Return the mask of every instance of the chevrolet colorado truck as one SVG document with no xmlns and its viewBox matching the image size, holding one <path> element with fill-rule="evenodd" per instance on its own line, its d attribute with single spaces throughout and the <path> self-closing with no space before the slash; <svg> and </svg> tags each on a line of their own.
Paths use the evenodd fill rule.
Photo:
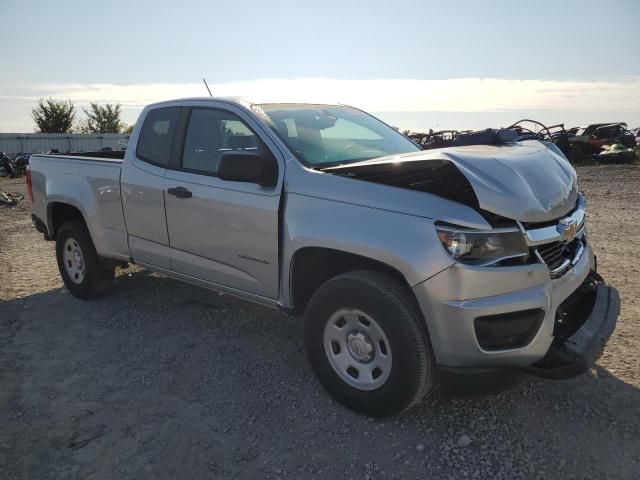
<svg viewBox="0 0 640 480">
<path fill-rule="evenodd" d="M 32 223 L 49 240 L 55 240 L 58 269 L 69 292 L 82 299 L 95 298 L 110 289 L 117 265 L 133 264 L 185 281 L 304 317 L 304 344 L 312 368 L 327 391 L 344 405 L 370 416 L 394 415 L 413 406 L 436 384 L 502 387 L 523 374 L 566 379 L 590 370 L 613 332 L 619 311 L 619 294 L 596 273 L 596 262 L 585 224 L 586 204 L 572 167 L 556 146 L 534 140 L 423 150 L 394 129 L 361 110 L 342 105 L 255 103 L 235 98 L 195 98 L 151 104 L 142 111 L 125 152 L 31 156 L 27 186 L 33 205 Z"/>
</svg>

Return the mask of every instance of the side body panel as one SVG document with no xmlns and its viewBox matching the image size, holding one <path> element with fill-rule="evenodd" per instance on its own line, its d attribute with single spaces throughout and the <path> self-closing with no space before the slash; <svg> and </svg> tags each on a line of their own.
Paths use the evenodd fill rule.
<svg viewBox="0 0 640 480">
<path fill-rule="evenodd" d="M 122 202 L 131 253 L 134 261 L 164 269 L 171 269 L 171 260 L 165 210 L 165 188 L 164 179 L 166 172 L 166 167 L 157 165 L 142 160 L 137 157 L 137 148 L 143 125 L 147 116 L 154 106 L 148 106 L 141 112 L 131 137 L 125 157 L 121 180 L 122 188 Z M 163 103 L 157 106 L 162 108 L 171 107 L 180 107 L 182 102 L 177 101 Z"/>
<path fill-rule="evenodd" d="M 154 165 L 147 164 L 135 158 L 134 152 L 127 152 L 122 173 L 122 203 L 132 257 L 137 261 L 143 262 L 163 268 L 170 268 L 170 252 L 166 224 L 164 197 L 164 177 L 165 169 Z"/>
<path fill-rule="evenodd" d="M 383 263 L 399 271 L 407 281 L 412 286 L 438 273 L 450 266 L 453 262 L 445 252 L 436 236 L 432 221 L 423 218 L 296 194 L 287 194 L 285 199 L 283 233 L 283 255 L 281 302 L 286 306 L 292 306 L 290 276 L 295 252 L 306 247 L 322 247 L 360 255 Z"/>
<path fill-rule="evenodd" d="M 278 181 L 274 187 L 266 187 L 246 182 L 225 181 L 215 176 L 180 170 L 180 157 L 174 166 L 165 172 L 165 198 L 167 222 L 171 252 L 171 269 L 177 273 L 272 299 L 277 299 L 279 290 L 279 219 L 280 197 L 284 175 L 284 162 L 281 152 L 271 139 L 264 126 L 250 112 L 240 107 L 222 102 L 204 101 L 190 101 L 182 103 L 183 108 L 215 108 L 233 113 L 248 125 L 273 154 L 279 164 Z M 191 198 L 178 198 L 167 193 L 168 188 L 184 187 L 192 193 Z"/>
<path fill-rule="evenodd" d="M 170 238 L 172 271 L 272 298 L 277 298 L 278 286 L 278 214 L 280 195 L 272 188 L 260 193 L 261 186 L 245 185 L 253 191 L 234 189 L 232 184 L 215 178 L 169 170 L 166 181 L 166 189 L 181 186 L 192 192 L 192 198 L 180 199 L 166 195 L 166 211 Z"/>
<path fill-rule="evenodd" d="M 304 195 L 315 198 L 332 200 L 342 203 L 356 205 L 375 210 L 392 212 L 407 216 L 414 216 L 443 221 L 468 228 L 487 229 L 491 227 L 485 218 L 473 209 L 465 205 L 428 193 L 350 178 L 306 168 L 294 159 L 287 163 L 287 171 L 285 187 L 285 192 Z"/>
<path fill-rule="evenodd" d="M 101 160 L 93 158 L 46 155 L 31 155 L 30 166 L 34 198 L 33 213 L 46 223 L 50 233 L 53 231 L 52 214 L 54 203 L 67 204 L 78 209 L 84 218 L 98 253 L 104 257 L 126 260 L 130 257 L 120 195 L 120 176 L 122 162 L 114 160 Z"/>
<path fill-rule="evenodd" d="M 451 257 L 445 252 L 437 236 L 433 223 L 435 219 L 473 228 L 491 228 L 486 220 L 471 208 L 430 194 L 352 179 L 310 170 L 291 158 L 287 165 L 287 175 L 285 181 L 285 198 L 282 216 L 282 243 L 281 304 L 291 308 L 291 289 L 290 278 L 293 260 L 296 252 L 304 247 L 317 247 L 334 249 L 370 258 L 384 263 L 400 272 L 412 287 L 454 264 Z"/>
</svg>

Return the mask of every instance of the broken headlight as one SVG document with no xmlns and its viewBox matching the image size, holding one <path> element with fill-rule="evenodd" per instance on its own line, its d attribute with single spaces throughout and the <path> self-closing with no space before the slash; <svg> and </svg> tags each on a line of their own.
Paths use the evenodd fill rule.
<svg viewBox="0 0 640 480">
<path fill-rule="evenodd" d="M 497 229 L 490 231 L 480 231 L 466 228 L 447 225 L 436 225 L 437 232 L 442 245 L 452 258 L 463 263 L 478 266 L 488 266 L 515 259 L 525 260 L 530 255 L 523 233 L 516 229 Z"/>
</svg>

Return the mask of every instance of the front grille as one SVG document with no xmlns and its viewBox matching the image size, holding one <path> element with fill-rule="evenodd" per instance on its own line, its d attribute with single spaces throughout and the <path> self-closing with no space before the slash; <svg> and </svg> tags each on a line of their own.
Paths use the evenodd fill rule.
<svg viewBox="0 0 640 480">
<path fill-rule="evenodd" d="M 573 261 L 578 253 L 581 246 L 584 246 L 582 238 L 575 237 L 572 241 L 568 242 L 558 241 L 538 246 L 536 249 L 540 258 L 548 267 L 550 271 L 554 271 L 561 267 L 566 260 Z M 553 276 L 557 277 L 560 276 L 566 272 L 568 268 L 560 272 L 558 272 Z"/>
<path fill-rule="evenodd" d="M 585 221 L 586 215 L 584 197 L 579 193 L 576 207 L 568 216 L 541 223 L 518 223 L 527 240 L 532 258 L 548 266 L 552 278 L 558 278 L 570 271 L 572 267 L 576 265 L 582 254 L 586 245 L 586 238 Z"/>
</svg>

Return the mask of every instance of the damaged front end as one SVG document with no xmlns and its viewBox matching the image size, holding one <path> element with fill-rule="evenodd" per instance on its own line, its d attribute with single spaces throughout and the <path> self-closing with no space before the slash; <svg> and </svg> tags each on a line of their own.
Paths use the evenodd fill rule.
<svg viewBox="0 0 640 480">
<path fill-rule="evenodd" d="M 546 356 L 526 370 L 529 374 L 550 379 L 565 379 L 575 377 L 589 370 L 601 356 L 608 340 L 614 331 L 620 310 L 620 299 L 616 289 L 606 284 L 600 275 L 593 271 L 579 288 L 557 308 L 553 342 Z"/>
<path fill-rule="evenodd" d="M 576 172 L 555 147 L 536 141 L 497 146 L 480 145 L 450 148 L 377 159 L 323 169 L 325 173 L 434 195 L 471 208 L 486 220 L 487 227 L 468 227 L 449 219 L 445 213 L 431 207 L 425 195 L 425 216 L 432 218 L 438 238 L 455 265 L 414 288 L 418 301 L 429 314 L 428 323 L 441 377 L 480 376 L 483 384 L 495 384 L 485 379 L 497 372 L 500 386 L 509 378 L 525 373 L 547 378 L 572 378 L 590 369 L 601 355 L 605 345 L 615 328 L 620 306 L 617 290 L 606 284 L 595 271 L 596 266 L 587 236 L 585 198 L 578 192 Z M 505 375 L 505 369 L 515 374 Z"/>
<path fill-rule="evenodd" d="M 325 172 L 350 178 L 433 194 L 471 207 L 488 219 L 498 218 L 529 223 L 547 222 L 565 215 L 574 208 L 578 194 L 576 172 L 555 146 L 535 141 L 524 141 L 505 145 L 481 145 L 447 148 L 385 157 L 321 169 Z"/>
<path fill-rule="evenodd" d="M 409 161 L 367 162 L 323 169 L 326 172 L 341 175 L 349 178 L 396 187 L 433 194 L 468 206 L 476 210 L 480 208 L 477 196 L 470 182 L 464 174 L 450 160 L 435 158 L 427 159 L 413 159 Z"/>
</svg>

